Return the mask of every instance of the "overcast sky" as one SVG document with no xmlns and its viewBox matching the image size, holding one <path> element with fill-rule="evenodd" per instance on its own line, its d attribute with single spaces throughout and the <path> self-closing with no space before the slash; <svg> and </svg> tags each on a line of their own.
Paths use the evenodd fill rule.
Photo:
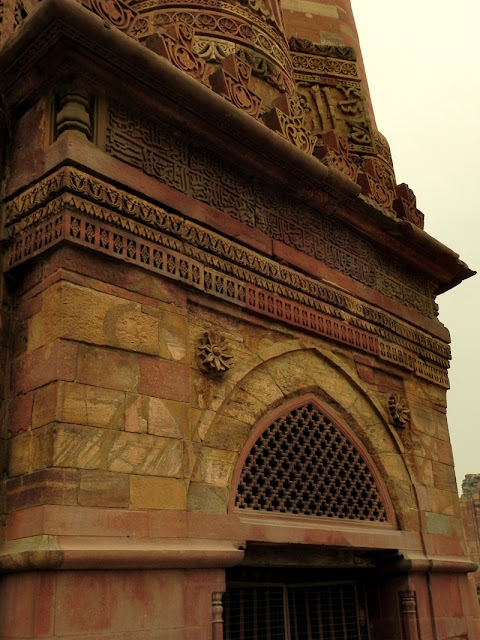
<svg viewBox="0 0 480 640">
<path fill-rule="evenodd" d="M 480 149 L 480 38 L 477 31 L 480 20 L 480 3 L 476 0 L 403 0 L 399 2 L 384 0 L 352 0 L 378 128 L 390 142 L 398 183 L 406 182 L 416 194 L 418 207 L 425 215 L 425 230 L 457 252 L 472 269 L 480 271 L 479 231 L 480 227 L 480 178 L 478 157 Z M 466 473 L 480 473 L 480 422 L 477 400 L 480 396 L 478 367 L 480 363 L 479 325 L 480 305 L 480 274 L 436 298 L 440 308 L 440 320 L 451 330 L 453 359 L 450 371 L 451 390 L 447 394 L 449 423 L 459 489 Z"/>
</svg>

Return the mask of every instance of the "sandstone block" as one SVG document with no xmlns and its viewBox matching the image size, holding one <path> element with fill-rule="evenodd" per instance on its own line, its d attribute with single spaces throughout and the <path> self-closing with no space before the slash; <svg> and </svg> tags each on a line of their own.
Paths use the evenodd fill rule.
<svg viewBox="0 0 480 640">
<path fill-rule="evenodd" d="M 7 450 L 7 472 L 9 477 L 19 476 L 28 473 L 31 468 L 31 457 L 32 441 L 31 432 L 26 433 L 20 433 L 8 441 Z"/>
<path fill-rule="evenodd" d="M 189 367 L 184 364 L 147 356 L 139 356 L 140 374 L 140 381 L 138 389 L 139 393 L 150 396 L 184 402 L 188 402 L 190 394 L 189 389 Z"/>
<path fill-rule="evenodd" d="M 434 484 L 437 489 L 441 489 L 452 492 L 456 492 L 457 488 L 455 474 L 453 466 L 445 464 L 438 462 L 433 462 L 432 466 L 433 468 Z"/>
<path fill-rule="evenodd" d="M 207 513 L 226 513 L 228 504 L 228 489 L 224 487 L 216 487 L 207 483 L 190 483 L 188 494 L 188 498 L 187 507 L 189 511 L 201 511 Z"/>
<path fill-rule="evenodd" d="M 205 444 L 213 448 L 222 449 L 240 452 L 252 430 L 252 426 L 231 418 L 224 416 L 218 416 L 207 432 L 205 438 Z"/>
<path fill-rule="evenodd" d="M 163 311 L 160 318 L 160 346 L 159 355 L 167 359 L 172 359 L 176 361 L 185 361 L 187 354 L 187 335 L 188 327 L 186 317 L 177 313 Z"/>
<path fill-rule="evenodd" d="M 125 431 L 140 433 L 147 433 L 148 427 L 148 419 L 149 397 L 127 392 L 126 397 L 125 424 Z"/>
<path fill-rule="evenodd" d="M 81 474 L 80 484 L 78 496 L 78 504 L 86 506 L 123 507 L 128 507 L 130 499 L 130 486 L 128 476 L 121 474 L 116 474 L 107 472 L 100 470 L 83 470 Z"/>
<path fill-rule="evenodd" d="M 115 390 L 73 383 L 64 383 L 61 388 L 61 395 L 59 399 L 59 407 L 60 419 L 64 422 L 94 426 L 110 429 L 123 429 L 124 425 L 125 405 L 125 393 Z"/>
<path fill-rule="evenodd" d="M 247 423 L 258 422 L 267 410 L 267 406 L 253 395 L 240 389 L 234 392 L 233 397 L 229 401 L 223 412 L 223 414 L 231 418 Z"/>
<path fill-rule="evenodd" d="M 130 477 L 130 503 L 133 508 L 163 509 L 174 510 L 185 510 L 186 506 L 186 492 L 187 488 L 186 481 L 181 479 L 155 477 L 134 475 Z"/>
<path fill-rule="evenodd" d="M 415 456 L 414 461 L 416 472 L 417 482 L 424 485 L 428 487 L 434 487 L 434 481 L 432 461 L 422 457 Z"/>
<path fill-rule="evenodd" d="M 280 389 L 268 373 L 256 370 L 253 375 L 247 377 L 247 379 L 241 382 L 241 389 L 266 405 L 271 406 L 283 400 L 284 396 Z"/>
<path fill-rule="evenodd" d="M 168 477 L 181 477 L 183 466 L 183 450 L 182 441 L 143 434 L 119 432 L 114 430 L 75 425 L 61 424 L 47 427 L 56 431 L 53 435 L 53 462 L 54 466 L 84 469 L 101 469 L 121 473 L 130 473 L 142 475 L 156 475 Z"/>
<path fill-rule="evenodd" d="M 455 508 L 458 503 L 458 498 L 456 494 L 452 492 L 433 488 L 428 488 L 428 492 L 430 508 L 429 511 L 451 516 L 456 515 Z"/>
<path fill-rule="evenodd" d="M 435 513 L 430 513 L 426 512 L 426 518 L 427 532 L 433 534 L 437 534 L 449 536 L 451 535 L 451 525 L 449 516 L 441 514 Z"/>
<path fill-rule="evenodd" d="M 13 436 L 22 431 L 26 431 L 30 428 L 32 420 L 33 401 L 34 397 L 32 392 L 20 395 L 13 398 L 10 404 L 9 410 L 8 429 L 9 435 Z"/>
<path fill-rule="evenodd" d="M 220 450 L 204 447 L 201 452 L 199 468 L 195 480 L 206 483 L 222 487 L 229 487 L 232 474 L 238 456 L 236 452 Z"/>
<path fill-rule="evenodd" d="M 54 382 L 40 388 L 35 391 L 32 419 L 32 429 L 35 429 L 55 421 L 59 418 L 59 398 L 61 386 L 62 383 Z"/>
<path fill-rule="evenodd" d="M 182 438 L 184 433 L 188 435 L 188 426 L 189 422 L 188 415 L 188 404 L 153 397 L 149 399 L 148 414 L 148 433 L 154 435 L 175 438 Z"/>
<path fill-rule="evenodd" d="M 79 346 L 77 381 L 84 384 L 124 391 L 135 391 L 138 385 L 139 371 L 137 358 L 135 354 L 117 350 L 95 347 L 84 345 Z"/>
<path fill-rule="evenodd" d="M 12 390 L 15 395 L 28 392 L 56 380 L 74 381 L 76 374 L 78 345 L 72 342 L 61 340 L 56 340 L 44 346 L 15 360 L 13 364 L 13 373 Z"/>
<path fill-rule="evenodd" d="M 24 475 L 18 485 L 10 484 L 7 490 L 8 510 L 13 511 L 39 505 L 50 504 L 77 505 L 77 499 L 80 474 L 77 470 L 69 469 L 54 469 L 50 468 L 37 471 Z"/>
<path fill-rule="evenodd" d="M 29 335 L 29 347 L 34 348 L 60 337 L 87 343 L 116 347 L 127 350 L 154 354 L 158 353 L 158 318 L 142 311 L 142 307 L 139 303 L 127 300 L 68 282 L 63 281 L 53 284 L 43 295 L 42 313 L 38 314 L 32 319 Z"/>
</svg>

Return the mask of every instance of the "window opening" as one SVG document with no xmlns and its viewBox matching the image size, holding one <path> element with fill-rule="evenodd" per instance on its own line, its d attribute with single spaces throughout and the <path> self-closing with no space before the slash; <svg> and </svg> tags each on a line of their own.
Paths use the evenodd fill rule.
<svg viewBox="0 0 480 640">
<path fill-rule="evenodd" d="M 359 451 L 341 430 L 311 402 L 287 413 L 276 420 L 260 435 L 247 456 L 240 476 L 235 503 L 236 508 L 301 515 L 381 522 L 387 522 L 387 515 L 373 474 Z"/>
</svg>

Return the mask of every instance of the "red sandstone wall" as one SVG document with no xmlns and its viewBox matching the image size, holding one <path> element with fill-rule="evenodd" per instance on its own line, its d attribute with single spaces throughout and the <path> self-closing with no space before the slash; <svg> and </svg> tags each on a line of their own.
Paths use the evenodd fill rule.
<svg viewBox="0 0 480 640">
<path fill-rule="evenodd" d="M 332 44 L 341 44 L 352 47 L 357 53 L 359 70 L 370 111 L 371 122 L 375 126 L 374 112 L 369 93 L 367 78 L 361 52 L 360 44 L 350 0 L 281 0 L 287 38 L 293 36 L 321 43 Z"/>
</svg>

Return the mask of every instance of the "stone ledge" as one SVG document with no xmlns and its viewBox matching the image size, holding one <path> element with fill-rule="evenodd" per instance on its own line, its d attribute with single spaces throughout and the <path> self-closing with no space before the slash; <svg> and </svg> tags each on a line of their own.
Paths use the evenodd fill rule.
<svg viewBox="0 0 480 640">
<path fill-rule="evenodd" d="M 246 544 L 227 541 L 190 540 L 166 540 L 156 541 L 148 539 L 137 540 L 100 537 L 52 536 L 36 536 L 31 538 L 13 541 L 6 544 L 0 554 L 0 573 L 36 570 L 107 569 L 183 569 L 206 568 L 225 568 L 241 563 L 244 553 L 240 547 Z"/>
</svg>

